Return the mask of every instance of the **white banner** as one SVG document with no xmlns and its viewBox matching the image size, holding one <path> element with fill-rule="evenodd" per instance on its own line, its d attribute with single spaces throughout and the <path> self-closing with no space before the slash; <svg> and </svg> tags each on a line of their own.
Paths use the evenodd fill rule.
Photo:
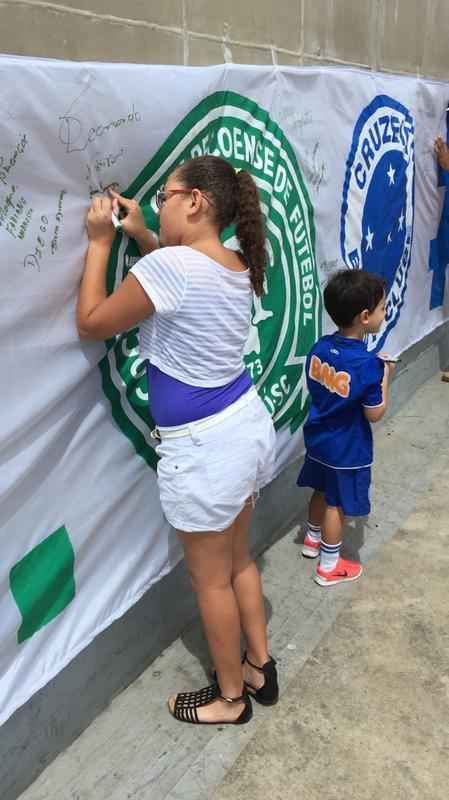
<svg viewBox="0 0 449 800">
<path fill-rule="evenodd" d="M 206 152 L 223 155 L 237 167 L 248 167 L 257 181 L 267 222 L 269 262 L 265 296 L 255 302 L 246 358 L 251 375 L 277 426 L 279 446 L 277 473 L 298 454 L 308 404 L 303 370 L 306 353 L 329 322 L 322 319 L 321 284 L 339 267 L 363 268 L 384 275 L 389 289 L 385 328 L 368 344 L 397 354 L 439 325 L 449 316 L 444 290 L 445 264 L 435 260 L 429 270 L 430 243 L 437 235 L 441 206 L 432 146 L 436 134 L 445 135 L 447 84 L 340 69 L 307 69 L 222 66 L 201 69 L 113 64 L 82 64 L 0 56 L 0 223 L 2 416 L 0 426 L 0 725 L 171 568 L 181 556 L 172 531 L 164 520 L 158 498 L 144 368 L 138 357 L 136 330 L 104 344 L 80 344 L 75 327 L 75 306 L 86 247 L 85 219 L 91 196 L 111 184 L 142 203 L 149 226 L 158 229 L 154 194 L 179 161 Z M 133 242 L 118 233 L 108 269 L 109 289 L 118 284 L 139 255 Z M 228 230 L 224 239 L 233 246 L 233 230 Z"/>
</svg>

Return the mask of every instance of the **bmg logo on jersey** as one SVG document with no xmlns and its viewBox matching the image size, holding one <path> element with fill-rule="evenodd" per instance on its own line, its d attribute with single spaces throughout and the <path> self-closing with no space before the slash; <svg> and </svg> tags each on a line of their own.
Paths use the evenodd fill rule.
<svg viewBox="0 0 449 800">
<path fill-rule="evenodd" d="M 334 366 L 330 366 L 327 362 L 322 362 L 320 358 L 314 354 L 311 358 L 309 369 L 309 377 L 318 382 L 330 392 L 337 394 L 344 399 L 348 398 L 350 393 L 351 375 L 345 371 L 341 371 L 337 372 Z"/>
<path fill-rule="evenodd" d="M 386 280 L 386 317 L 379 334 L 369 336 L 368 350 L 380 348 L 389 332 L 398 321 L 405 294 L 410 263 L 414 216 L 415 130 L 413 117 L 406 107 L 391 97 L 379 94 L 362 112 L 356 124 L 346 168 L 341 215 L 341 249 L 344 262 L 349 268 L 365 270 L 379 275 Z"/>
</svg>

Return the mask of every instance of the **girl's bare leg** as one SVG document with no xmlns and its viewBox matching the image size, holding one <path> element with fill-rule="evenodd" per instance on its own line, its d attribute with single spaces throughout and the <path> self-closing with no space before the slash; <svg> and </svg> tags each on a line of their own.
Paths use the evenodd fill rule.
<svg viewBox="0 0 449 800">
<path fill-rule="evenodd" d="M 218 682 L 223 695 L 230 698 L 236 698 L 242 694 L 243 684 L 242 667 L 240 661 L 240 617 L 238 604 L 232 581 L 233 526 L 225 532 L 195 533 L 178 532 L 183 545 L 185 558 L 195 592 L 212 660 L 216 669 Z M 239 716 L 243 709 L 243 703 L 230 705 L 219 699 L 210 704 L 198 709 L 198 719 L 205 721 L 231 721 Z M 173 710 L 176 696 L 172 696 L 169 700 L 170 709 Z"/>
</svg>

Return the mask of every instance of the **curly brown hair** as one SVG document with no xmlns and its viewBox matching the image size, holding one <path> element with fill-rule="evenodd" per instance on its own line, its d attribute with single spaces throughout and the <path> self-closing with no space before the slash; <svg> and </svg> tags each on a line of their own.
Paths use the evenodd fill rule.
<svg viewBox="0 0 449 800">
<path fill-rule="evenodd" d="M 188 189 L 197 189 L 210 195 L 213 205 L 216 223 L 220 233 L 232 223 L 236 223 L 236 233 L 240 246 L 243 259 L 250 271 L 251 284 L 256 295 L 261 296 L 264 292 L 264 276 L 266 264 L 265 227 L 258 191 L 255 182 L 248 171 L 242 170 L 237 173 L 231 164 L 220 157 L 209 155 L 192 158 L 180 165 L 176 172 L 181 183 Z"/>
</svg>

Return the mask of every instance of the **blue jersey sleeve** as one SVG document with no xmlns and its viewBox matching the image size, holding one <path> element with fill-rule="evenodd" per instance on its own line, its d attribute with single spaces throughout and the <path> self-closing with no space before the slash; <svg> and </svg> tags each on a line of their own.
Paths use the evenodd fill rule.
<svg viewBox="0 0 449 800">
<path fill-rule="evenodd" d="M 368 407 L 375 407 L 381 405 L 383 401 L 382 388 L 382 383 L 384 375 L 385 365 L 383 361 L 375 355 L 365 363 L 362 376 L 363 389 L 361 399 L 362 405 Z"/>
</svg>

